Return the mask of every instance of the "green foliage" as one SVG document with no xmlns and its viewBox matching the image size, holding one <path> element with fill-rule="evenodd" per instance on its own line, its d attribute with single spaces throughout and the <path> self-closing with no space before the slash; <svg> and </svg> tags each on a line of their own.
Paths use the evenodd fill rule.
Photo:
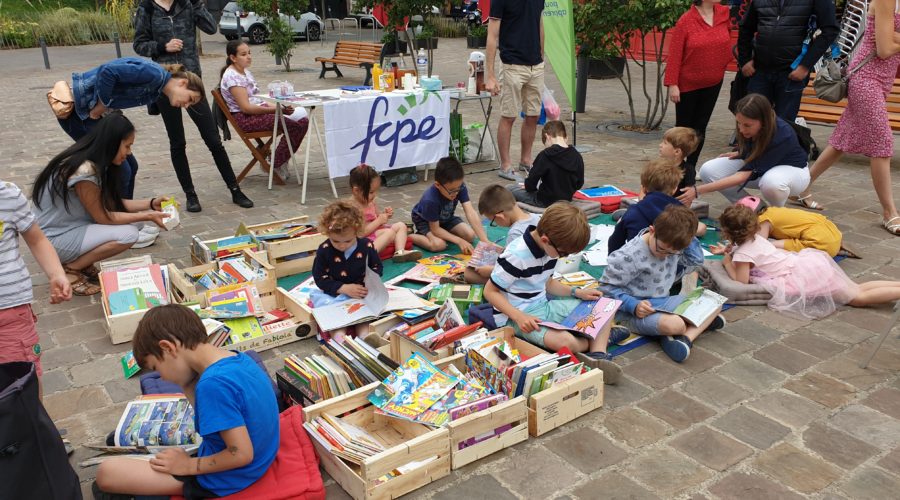
<svg viewBox="0 0 900 500">
<path fill-rule="evenodd" d="M 436 37 L 436 32 L 433 26 L 429 24 L 424 24 L 420 32 L 416 35 L 416 39 L 428 39 Z"/>
<path fill-rule="evenodd" d="M 271 0 L 241 0 L 242 6 L 249 11 L 256 12 L 260 17 L 264 18 L 269 37 L 267 48 L 277 59 L 281 59 L 286 71 L 290 71 L 290 61 L 294 47 L 293 32 L 288 22 L 277 14 L 299 18 L 308 5 L 308 0 L 280 0 L 276 3 Z"/>
<path fill-rule="evenodd" d="M 487 37 L 487 26 L 483 24 L 478 25 L 474 26 L 470 29 L 468 35 L 472 37 L 478 38 Z"/>
<path fill-rule="evenodd" d="M 79 11 L 69 7 L 65 7 L 58 10 L 36 11 L 17 19 L 0 17 L 0 39 L 3 47 L 19 48 L 36 47 L 41 36 L 49 46 L 81 45 L 111 41 L 113 33 L 118 32 L 121 40 L 128 41 L 134 37 L 130 10 L 123 10 L 115 13 L 110 10 L 88 11 Z M 135 0 L 110 0 L 110 4 L 117 1 L 121 4 L 131 3 Z"/>
<path fill-rule="evenodd" d="M 64 8 L 70 8 L 80 11 L 92 11 L 97 9 L 97 5 L 96 0 L 3 0 L 0 3 L 0 17 L 10 19 L 23 21 L 39 13 L 49 11 L 54 11 Z"/>
</svg>

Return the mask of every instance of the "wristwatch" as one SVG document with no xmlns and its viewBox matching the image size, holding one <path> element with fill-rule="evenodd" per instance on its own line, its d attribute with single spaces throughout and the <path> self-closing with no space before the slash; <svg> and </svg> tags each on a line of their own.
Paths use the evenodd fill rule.
<svg viewBox="0 0 900 500">
<path fill-rule="evenodd" d="M 570 293 L 571 297 L 576 298 L 577 298 L 577 291 L 580 289 L 576 287 L 571 287 L 571 291 Z"/>
</svg>

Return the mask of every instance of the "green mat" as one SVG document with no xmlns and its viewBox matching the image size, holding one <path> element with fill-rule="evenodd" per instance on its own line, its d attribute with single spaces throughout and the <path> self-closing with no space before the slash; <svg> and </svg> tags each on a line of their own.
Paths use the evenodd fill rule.
<svg viewBox="0 0 900 500">
<path fill-rule="evenodd" d="M 400 275 L 412 268 L 416 262 L 396 263 L 389 259 L 383 262 L 384 268 L 383 279 L 388 280 Z M 491 227 L 485 223 L 485 229 L 490 240 L 504 246 L 508 243 L 505 240 L 509 228 L 503 227 Z M 277 283 L 279 287 L 289 290 L 308 278 L 311 273 L 307 272 L 280 278 Z M 592 266 L 582 262 L 580 269 L 597 278 L 601 276 L 604 270 L 604 266 Z M 719 233 L 715 231 L 709 231 L 700 241 L 706 247 L 717 243 L 719 239 Z M 615 225 L 610 214 L 602 214 L 589 220 L 591 224 Z M 441 254 L 455 255 L 461 252 L 459 246 L 451 243 Z M 437 254 L 420 249 L 425 257 Z M 702 219 L 708 225 L 714 224 L 711 219 Z M 707 258 L 716 259 L 721 259 L 720 255 Z"/>
</svg>

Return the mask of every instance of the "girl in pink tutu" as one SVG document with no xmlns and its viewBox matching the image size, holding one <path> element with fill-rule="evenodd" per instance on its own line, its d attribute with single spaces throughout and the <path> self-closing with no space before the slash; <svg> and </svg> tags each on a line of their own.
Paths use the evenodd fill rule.
<svg viewBox="0 0 900 500">
<path fill-rule="evenodd" d="M 861 307 L 900 300 L 900 281 L 872 281 L 856 285 L 827 253 L 817 249 L 807 248 L 795 253 L 775 247 L 771 242 L 758 234 L 759 226 L 757 215 L 748 207 L 739 205 L 727 208 L 719 219 L 723 237 L 731 240 L 731 246 L 720 245 L 710 249 L 713 253 L 724 254 L 723 264 L 730 277 L 739 282 L 760 284 L 773 296 L 768 305 L 772 309 L 789 315 L 812 319 L 822 318 L 834 312 L 838 306 L 846 304 L 856 307 Z"/>
</svg>

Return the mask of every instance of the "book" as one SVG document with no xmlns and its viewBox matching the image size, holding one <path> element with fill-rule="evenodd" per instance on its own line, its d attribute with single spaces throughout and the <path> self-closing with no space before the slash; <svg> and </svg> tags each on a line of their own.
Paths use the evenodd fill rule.
<svg viewBox="0 0 900 500">
<path fill-rule="evenodd" d="M 141 288 L 128 288 L 130 289 L 116 291 L 109 294 L 109 310 L 111 315 L 119 314 L 141 310 L 148 309 L 149 307 Z"/>
<path fill-rule="evenodd" d="M 558 330 L 568 331 L 575 335 L 591 339 L 595 339 L 611 321 L 616 311 L 621 306 L 621 301 L 604 297 L 594 301 L 582 301 L 568 316 L 558 323 L 543 321 L 538 324 Z"/>
<path fill-rule="evenodd" d="M 168 230 L 172 230 L 180 224 L 179 205 L 178 201 L 173 197 L 170 196 L 169 198 L 161 202 L 161 211 L 169 215 L 169 217 L 163 219 L 163 223 L 167 231 Z"/>
<path fill-rule="evenodd" d="M 474 249 L 467 263 L 467 267 L 475 268 L 483 266 L 494 266 L 502 250 L 500 247 L 493 243 L 487 242 L 479 242 Z"/>
<path fill-rule="evenodd" d="M 373 391 L 368 396 L 369 401 L 388 414 L 410 419 L 414 419 L 427 410 L 435 403 L 456 387 L 459 380 L 438 369 L 420 354 L 415 352 L 399 367 L 395 370 Z"/>
<path fill-rule="evenodd" d="M 114 445 L 118 447 L 139 446 L 179 446 L 199 444 L 201 438 L 194 427 L 194 410 L 184 395 L 165 395 L 143 396 L 128 403 L 114 431 Z"/>
<path fill-rule="evenodd" d="M 107 307 L 111 309 L 110 298 L 116 294 L 116 307 L 128 312 L 131 306 L 146 303 L 147 307 L 165 304 L 169 302 L 166 274 L 159 264 L 151 264 L 147 266 L 122 268 L 100 272 L 100 278 Z M 133 292 L 122 294 L 115 293 L 133 289 L 138 289 L 144 301 L 137 299 Z"/>
<path fill-rule="evenodd" d="M 451 420 L 458 420 L 473 413 L 487 409 L 508 400 L 508 397 L 504 394 L 496 394 L 494 395 L 488 396 L 464 405 L 459 406 L 450 410 L 450 416 Z"/>
<path fill-rule="evenodd" d="M 590 265 L 595 266 L 606 266 L 608 262 L 608 255 L 609 239 L 614 232 L 615 226 L 611 225 L 604 225 L 592 225 L 591 230 L 591 240 L 593 243 L 591 247 L 582 253 L 582 259 Z"/>
<path fill-rule="evenodd" d="M 364 299 L 351 299 L 338 303 L 312 309 L 314 319 L 322 331 L 331 331 L 348 326 L 372 321 L 389 311 L 417 308 L 422 305 L 422 300 L 410 291 L 402 288 L 388 290 L 382 282 L 379 275 L 367 267 L 364 284 L 368 292 Z"/>
<path fill-rule="evenodd" d="M 687 295 L 683 301 L 673 308 L 668 309 L 661 307 L 656 308 L 657 312 L 666 312 L 680 316 L 693 326 L 697 326 L 701 324 L 718 312 L 728 299 L 720 294 L 704 288 L 697 288 Z"/>
<path fill-rule="evenodd" d="M 338 417 L 323 413 L 310 421 L 303 424 L 310 436 L 331 453 L 349 462 L 360 465 L 368 458 L 384 451 L 386 447 L 376 437 L 360 427 L 354 425 Z"/>
<path fill-rule="evenodd" d="M 454 300 L 446 300 L 437 311 L 435 315 L 435 322 L 437 327 L 445 332 L 466 324 Z"/>
<path fill-rule="evenodd" d="M 125 378 L 127 379 L 138 373 L 141 369 L 133 355 L 133 351 L 129 351 L 119 359 L 120 360 Z"/>
<path fill-rule="evenodd" d="M 246 316 L 244 317 L 223 319 L 223 323 L 229 328 L 228 341 L 225 345 L 233 344 L 260 337 L 264 335 L 264 331 L 260 325 L 258 319 L 254 316 Z"/>
<path fill-rule="evenodd" d="M 587 198 L 585 199 L 616 196 L 627 196 L 626 192 L 612 185 L 605 185 L 591 188 L 585 188 L 578 190 L 578 193 Z"/>
</svg>

